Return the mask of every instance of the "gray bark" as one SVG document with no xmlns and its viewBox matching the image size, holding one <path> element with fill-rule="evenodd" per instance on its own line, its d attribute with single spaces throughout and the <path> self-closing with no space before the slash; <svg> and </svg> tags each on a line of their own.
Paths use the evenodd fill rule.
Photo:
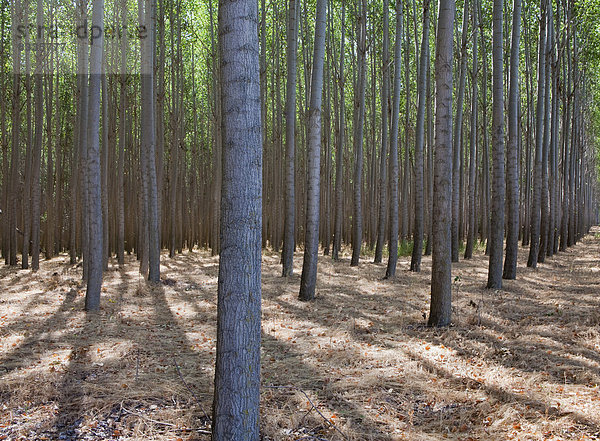
<svg viewBox="0 0 600 441">
<path fill-rule="evenodd" d="M 434 182 L 433 217 L 436 221 L 433 226 L 431 296 L 430 313 L 428 321 L 428 326 L 448 326 L 451 321 L 451 214 L 452 192 L 452 101 L 453 79 L 452 71 L 453 59 L 453 31 L 456 8 L 454 0 L 440 0 L 439 6 L 436 42 L 436 113 L 435 136 Z"/>
<path fill-rule="evenodd" d="M 411 271 L 420 272 L 421 259 L 423 248 L 424 226 L 424 158 L 423 154 L 424 148 L 425 126 L 426 84 L 426 73 L 428 66 L 429 59 L 428 55 L 429 35 L 429 0 L 424 0 L 423 7 L 423 31 L 421 47 L 420 63 L 418 75 L 418 100 L 415 151 L 414 155 L 415 159 L 415 219 L 413 237 L 413 250 L 411 260 Z"/>
<path fill-rule="evenodd" d="M 399 183 L 398 150 L 399 140 L 399 115 L 400 101 L 401 75 L 401 57 L 403 22 L 403 8 L 401 0 L 396 0 L 396 35 L 394 61 L 394 84 L 392 106 L 392 124 L 389 161 L 390 211 L 389 220 L 389 254 L 385 278 L 391 278 L 395 276 L 398 257 L 399 210 L 398 206 L 399 204 L 398 187 Z"/>
<path fill-rule="evenodd" d="M 389 141 L 388 136 L 389 94 L 390 76 L 389 41 L 389 0 L 384 0 L 383 21 L 383 53 L 382 68 L 383 74 L 381 98 L 382 110 L 381 122 L 382 132 L 380 159 L 379 202 L 377 237 L 376 247 L 375 252 L 374 263 L 381 263 L 385 238 L 387 207 L 387 194 L 388 190 L 387 181 L 387 158 Z"/>
<path fill-rule="evenodd" d="M 305 244 L 300 290 L 299 296 L 300 300 L 307 301 L 314 299 L 316 286 L 319 233 L 320 159 L 321 131 L 321 111 L 326 21 L 326 0 L 317 0 L 316 19 L 313 62 L 310 97 L 307 153 L 307 188 Z"/>
<path fill-rule="evenodd" d="M 86 171 L 88 184 L 88 208 L 87 213 L 89 228 L 89 243 L 88 254 L 84 257 L 89 260 L 85 307 L 86 311 L 99 311 L 102 280 L 103 258 L 103 231 L 101 193 L 100 146 L 100 97 L 102 76 L 103 38 L 102 34 L 91 44 L 90 58 L 88 127 L 88 158 Z M 92 25 L 103 30 L 104 0 L 93 0 Z"/>
<path fill-rule="evenodd" d="M 259 441 L 261 297 L 262 160 L 260 105 L 259 47 L 257 29 L 258 20 L 257 3 L 252 0 L 220 0 L 219 5 L 219 32 L 221 81 L 223 153 L 223 174 L 221 208 L 221 248 L 219 268 L 217 318 L 217 351 L 213 411 L 212 440 L 217 441 Z"/>
<path fill-rule="evenodd" d="M 518 246 L 519 226 L 519 177 L 518 160 L 519 138 L 518 122 L 519 114 L 519 59 L 521 8 L 521 0 L 514 0 L 513 11 L 510 64 L 510 77 L 508 105 L 508 138 L 506 168 L 507 214 L 506 257 L 504 264 L 503 279 L 516 279 Z"/>
<path fill-rule="evenodd" d="M 537 267 L 540 242 L 540 220 L 542 181 L 542 152 L 543 146 L 545 91 L 545 70 L 546 24 L 546 1 L 542 0 L 542 15 L 540 19 L 540 38 L 538 60 L 538 88 L 536 110 L 536 144 L 534 164 L 534 178 L 532 202 L 531 219 L 530 247 L 527 266 L 535 268 Z"/>
<path fill-rule="evenodd" d="M 358 30 L 359 34 L 358 39 L 358 59 L 357 61 L 359 73 L 358 84 L 356 89 L 355 110 L 357 114 L 355 117 L 356 125 L 354 133 L 354 143 L 355 163 L 353 184 L 354 190 L 354 201 L 352 241 L 352 251 L 351 266 L 357 266 L 359 262 L 363 233 L 362 192 L 363 158 L 363 139 L 365 108 L 366 76 L 366 22 L 367 18 L 366 5 L 366 0 L 362 0 L 361 14 L 360 14 Z"/>
<path fill-rule="evenodd" d="M 296 104 L 297 50 L 298 28 L 296 20 L 296 0 L 289 0 L 287 39 L 287 67 L 286 100 L 285 116 L 286 120 L 285 196 L 284 235 L 282 255 L 283 273 L 284 278 L 293 274 L 293 256 L 295 248 L 295 190 L 295 136 Z"/>
<path fill-rule="evenodd" d="M 335 211 L 334 230 L 334 240 L 332 252 L 332 257 L 335 261 L 339 259 L 339 251 L 341 246 L 342 230 L 343 208 L 343 170 L 345 134 L 345 80 L 344 70 L 345 52 L 345 3 L 342 1 L 341 33 L 339 71 L 337 80 L 339 84 L 340 94 L 340 98 L 338 110 L 338 135 L 336 149 Z"/>
<path fill-rule="evenodd" d="M 467 64 L 468 18 L 468 1 L 464 0 L 461 45 L 459 83 L 456 108 L 456 117 L 454 122 L 453 141 L 452 183 L 452 207 L 451 244 L 452 262 L 459 262 L 459 220 L 460 198 L 461 155 L 464 98 Z"/>
<path fill-rule="evenodd" d="M 487 287 L 491 289 L 502 289 L 502 267 L 504 232 L 505 190 L 505 172 L 504 105 L 503 64 L 504 60 L 503 43 L 503 0 L 494 0 L 493 7 L 493 86 L 492 147 L 493 164 L 491 225 L 489 251 L 489 266 Z"/>
</svg>

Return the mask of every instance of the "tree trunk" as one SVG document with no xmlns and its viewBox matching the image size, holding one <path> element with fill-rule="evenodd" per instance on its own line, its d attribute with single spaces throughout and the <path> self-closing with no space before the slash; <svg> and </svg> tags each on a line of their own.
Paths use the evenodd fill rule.
<svg viewBox="0 0 600 441">
<path fill-rule="evenodd" d="M 394 85 L 392 107 L 392 125 L 390 149 L 389 162 L 390 207 L 389 228 L 389 254 L 385 278 L 391 278 L 395 276 L 398 257 L 399 210 L 399 198 L 398 194 L 399 176 L 398 158 L 399 132 L 399 115 L 400 101 L 401 75 L 401 58 L 403 23 L 403 6 L 401 0 L 396 0 L 396 35 L 394 61 Z"/>
<path fill-rule="evenodd" d="M 87 212 L 89 228 L 89 245 L 88 254 L 84 257 L 89 260 L 87 286 L 85 301 L 85 311 L 98 311 L 100 306 L 103 260 L 103 233 L 101 191 L 100 148 L 99 144 L 100 126 L 100 98 L 102 73 L 103 41 L 103 36 L 101 35 L 91 44 L 89 86 L 88 137 L 88 162 L 86 171 L 88 183 L 88 208 Z M 103 29 L 104 0 L 93 0 L 92 25 L 99 29 Z"/>
<path fill-rule="evenodd" d="M 503 0 L 494 0 L 493 7 L 493 111 L 492 129 L 493 169 L 491 224 L 489 252 L 489 266 L 487 287 L 491 289 L 502 289 L 502 266 L 504 231 L 505 189 L 506 182 L 505 177 L 504 109 L 504 86 L 503 80 L 504 76 L 503 69 L 504 56 L 503 47 Z"/>
<path fill-rule="evenodd" d="M 452 183 L 452 205 L 451 246 L 452 262 L 459 262 L 459 221 L 460 199 L 461 154 L 464 98 L 467 64 L 468 18 L 468 1 L 464 0 L 461 45 L 459 83 L 456 108 L 456 118 L 454 122 L 453 141 Z"/>
<path fill-rule="evenodd" d="M 256 0 L 240 0 L 235 2 L 219 1 L 219 38 L 221 58 L 220 69 L 222 81 L 223 125 L 223 179 L 221 209 L 221 251 L 219 265 L 217 320 L 217 355 L 216 359 L 212 435 L 214 441 L 259 441 L 261 305 L 262 155 L 260 109 L 259 48 L 257 30 L 258 17 Z"/>
<path fill-rule="evenodd" d="M 423 248 L 424 224 L 424 159 L 423 155 L 425 130 L 426 80 L 426 72 L 429 59 L 428 55 L 429 35 L 429 0 L 424 0 L 423 7 L 423 33 L 421 47 L 420 64 L 418 74 L 418 100 L 416 134 L 415 151 L 414 155 L 415 159 L 415 218 L 413 238 L 413 248 L 410 271 L 420 272 L 421 259 Z"/>
<path fill-rule="evenodd" d="M 297 21 L 296 0 L 289 0 L 287 40 L 287 71 L 286 94 L 286 107 L 285 111 L 286 123 L 286 142 L 285 203 L 283 248 L 282 252 L 283 274 L 284 278 L 293 274 L 293 256 L 295 248 L 295 190 L 295 131 L 296 109 L 296 81 L 297 71 L 296 67 L 298 30 Z"/>
<path fill-rule="evenodd" d="M 311 85 L 309 116 L 307 155 L 307 188 L 305 244 L 299 299 L 305 301 L 313 300 L 315 295 L 317 272 L 319 219 L 320 165 L 321 121 L 321 110 L 325 37 L 326 17 L 326 0 L 317 0 L 313 63 Z"/>
<path fill-rule="evenodd" d="M 477 80 L 478 58 L 478 46 L 477 33 L 473 31 L 473 48 L 472 75 L 471 79 L 472 85 L 470 135 L 469 158 L 468 204 L 468 230 L 464 258 L 471 259 L 476 238 L 476 205 L 475 201 L 476 183 L 476 172 L 477 166 L 476 162 L 477 154 L 477 136 L 478 92 Z M 472 9 L 473 13 L 473 29 L 475 30 L 479 27 L 477 8 L 477 2 L 474 0 Z"/>
<path fill-rule="evenodd" d="M 434 184 L 433 217 L 436 221 L 433 226 L 433 243 L 430 316 L 428 322 L 428 326 L 449 326 L 451 319 L 451 230 L 452 176 L 452 103 L 453 77 L 452 73 L 453 57 L 453 31 L 456 8 L 454 0 L 440 0 L 439 6 L 436 42 L 436 104 Z"/>
<path fill-rule="evenodd" d="M 542 0 L 541 5 L 542 14 L 540 20 L 540 36 L 538 60 L 538 88 L 536 110 L 536 147 L 534 164 L 534 179 L 531 218 L 530 248 L 527 266 L 537 268 L 538 257 L 540 244 L 540 222 L 542 179 L 542 157 L 544 124 L 545 78 L 546 26 L 546 1 Z"/>
<path fill-rule="evenodd" d="M 514 0 L 511 44 L 509 98 L 508 107 L 508 138 L 506 168 L 507 216 L 506 257 L 504 265 L 503 278 L 508 279 L 516 279 L 519 230 L 519 173 L 518 166 L 519 132 L 518 128 L 519 118 L 519 64 L 520 54 L 519 50 L 520 42 L 521 0 Z"/>
<path fill-rule="evenodd" d="M 338 110 L 338 135 L 336 149 L 335 207 L 334 234 L 334 240 L 332 252 L 332 258 L 338 261 L 342 238 L 342 221 L 344 217 L 343 210 L 343 199 L 344 195 L 343 190 L 344 181 L 343 176 L 344 166 L 343 168 L 344 154 L 345 132 L 345 77 L 344 73 L 345 49 L 345 2 L 342 2 L 341 33 L 339 69 L 337 81 L 339 85 L 340 93 L 340 100 Z"/>
<path fill-rule="evenodd" d="M 358 66 L 359 75 L 355 98 L 356 125 L 354 133 L 354 143 L 355 163 L 353 185 L 354 189 L 354 207 L 352 223 L 353 225 L 351 266 L 358 266 L 363 238 L 362 188 L 363 162 L 363 140 L 365 109 L 366 73 L 366 54 L 367 50 L 366 41 L 366 23 L 367 17 L 366 4 L 366 0 L 362 0 L 362 4 L 358 27 L 358 44 L 357 48 L 358 54 Z"/>
</svg>

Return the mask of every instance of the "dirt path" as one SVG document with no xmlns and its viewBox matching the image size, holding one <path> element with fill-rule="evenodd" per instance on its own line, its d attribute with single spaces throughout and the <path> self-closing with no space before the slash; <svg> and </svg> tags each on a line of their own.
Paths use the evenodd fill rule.
<svg viewBox="0 0 600 441">
<path fill-rule="evenodd" d="M 280 277 L 279 256 L 266 252 L 263 261 L 263 363 L 262 426 L 265 440 L 441 440 L 600 440 L 600 230 L 596 230 L 573 249 L 555 256 L 535 270 L 525 268 L 527 249 L 521 249 L 517 281 L 505 281 L 504 291 L 486 291 L 487 258 L 481 254 L 454 266 L 454 325 L 445 331 L 424 328 L 429 299 L 430 258 L 424 258 L 422 274 L 408 273 L 409 260 L 400 259 L 397 279 L 382 281 L 386 266 L 363 262 L 357 269 L 349 267 L 349 254 L 338 263 L 321 256 L 317 300 L 308 304 L 297 301 L 301 255 L 295 256 L 296 275 L 286 281 Z M 130 258 L 124 269 L 113 268 L 106 274 L 101 313 L 90 319 L 82 312 L 84 289 L 79 283 L 80 269 L 67 265 L 66 257 L 43 262 L 40 273 L 0 267 L 0 439 L 163 440 L 208 439 L 213 374 L 218 260 L 201 251 L 162 260 L 163 284 L 150 290 L 139 278 L 135 258 Z"/>
</svg>

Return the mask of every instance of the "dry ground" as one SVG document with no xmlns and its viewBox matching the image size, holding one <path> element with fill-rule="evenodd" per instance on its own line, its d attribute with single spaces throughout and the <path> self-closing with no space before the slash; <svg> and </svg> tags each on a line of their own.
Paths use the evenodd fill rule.
<svg viewBox="0 0 600 441">
<path fill-rule="evenodd" d="M 424 258 L 422 274 L 409 273 L 407 259 L 401 259 L 396 280 L 382 281 L 385 266 L 365 262 L 351 269 L 348 256 L 338 263 L 321 256 L 317 300 L 311 303 L 298 302 L 299 276 L 281 279 L 278 255 L 266 252 L 263 261 L 263 353 L 262 430 L 264 440 L 577 440 L 600 439 L 600 235 L 597 230 L 577 246 L 550 259 L 536 270 L 525 268 L 526 250 L 521 248 L 518 281 L 505 281 L 504 291 L 485 290 L 487 259 L 481 253 L 471 261 L 462 261 L 454 267 L 454 326 L 441 331 L 423 327 L 429 299 L 430 258 Z M 80 284 L 81 268 L 69 266 L 65 256 L 43 263 L 38 274 L 6 267 L 0 268 L 0 439 L 127 440 L 208 440 L 215 347 L 216 286 L 219 261 L 202 250 L 162 260 L 163 284 L 150 289 L 139 277 L 133 256 L 122 270 L 112 265 L 105 277 L 101 314 L 89 318 L 83 312 L 84 287 Z M 296 255 L 296 273 L 300 274 L 301 254 Z"/>
</svg>

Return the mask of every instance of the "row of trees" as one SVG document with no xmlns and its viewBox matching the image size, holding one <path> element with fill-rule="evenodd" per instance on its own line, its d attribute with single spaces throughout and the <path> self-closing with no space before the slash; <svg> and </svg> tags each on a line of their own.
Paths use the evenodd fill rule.
<svg viewBox="0 0 600 441">
<path fill-rule="evenodd" d="M 113 255 L 123 265 L 125 252 L 136 252 L 142 273 L 155 283 L 160 277 L 160 248 L 168 248 L 170 256 L 199 245 L 220 254 L 217 362 L 213 428 L 216 439 L 257 439 L 260 344 L 260 247 L 282 250 L 283 276 L 292 275 L 295 246 L 302 243 L 304 252 L 299 299 L 312 300 L 315 295 L 319 249 L 339 260 L 344 243 L 352 247 L 351 265 L 356 265 L 372 249 L 376 263 L 388 255 L 386 278 L 395 276 L 399 245 L 412 244 L 411 270 L 420 271 L 422 253 L 433 253 L 430 326 L 447 326 L 451 319 L 451 269 L 465 240 L 465 258 L 470 258 L 477 243 L 485 243 L 490 257 L 488 288 L 502 288 L 502 278 L 516 278 L 518 240 L 529 247 L 529 267 L 576 242 L 596 220 L 596 165 L 598 41 L 581 37 L 596 25 L 588 3 L 583 7 L 567 0 L 523 5 L 515 0 L 511 10 L 500 0 L 439 1 L 349 2 L 329 0 L 276 2 L 220 1 L 217 18 L 211 1 L 197 3 L 191 0 L 92 1 L 78 1 L 74 7 L 14 0 L 0 12 L 0 137 L 2 156 L 2 254 L 7 264 L 38 267 L 41 251 L 49 258 L 68 250 L 72 264 L 82 258 L 87 287 L 86 310 L 99 308 L 102 273 Z M 75 43 L 62 45 L 60 29 L 75 27 Z M 108 21 L 116 23 L 121 31 L 108 32 Z M 133 36 L 125 31 L 135 22 Z"/>
</svg>

